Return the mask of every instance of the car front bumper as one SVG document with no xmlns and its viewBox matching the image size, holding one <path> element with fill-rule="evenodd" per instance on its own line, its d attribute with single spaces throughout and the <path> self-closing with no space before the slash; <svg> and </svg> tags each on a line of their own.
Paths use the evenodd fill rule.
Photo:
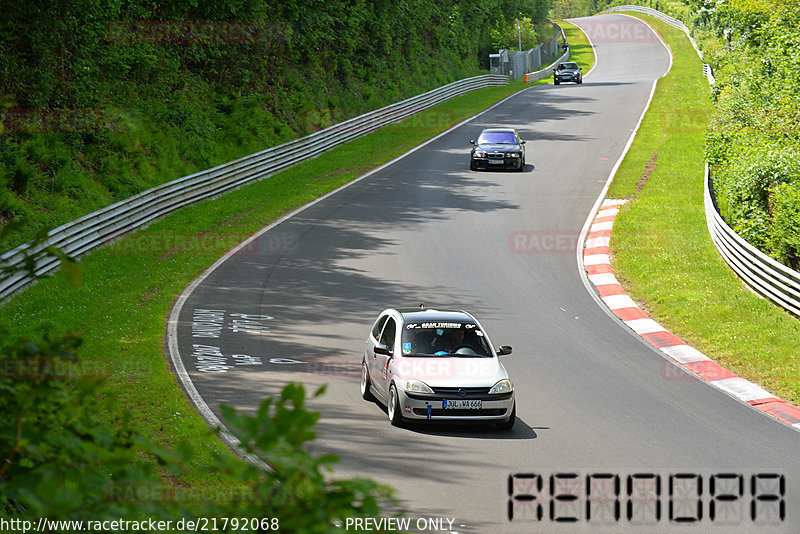
<svg viewBox="0 0 800 534">
<path fill-rule="evenodd" d="M 503 158 L 473 157 L 471 158 L 473 166 L 478 168 L 493 169 L 517 169 L 520 167 L 522 159 L 520 158 Z"/>
<path fill-rule="evenodd" d="M 404 418 L 411 421 L 425 421 L 476 422 L 485 421 L 499 423 L 506 421 L 512 412 L 515 402 L 513 393 L 496 395 L 497 399 L 489 399 L 489 396 L 484 396 L 479 399 L 461 399 L 455 396 L 450 398 L 438 395 L 430 395 L 410 394 L 398 389 L 398 399 L 401 412 Z M 452 405 L 451 401 L 461 401 L 464 400 L 472 401 L 480 399 L 481 405 L 480 409 L 470 408 L 445 408 L 445 400 Z"/>
<path fill-rule="evenodd" d="M 580 76 L 576 75 L 568 75 L 564 76 L 555 76 L 555 80 L 559 81 L 560 82 L 573 82 L 577 83 L 580 79 Z"/>
</svg>

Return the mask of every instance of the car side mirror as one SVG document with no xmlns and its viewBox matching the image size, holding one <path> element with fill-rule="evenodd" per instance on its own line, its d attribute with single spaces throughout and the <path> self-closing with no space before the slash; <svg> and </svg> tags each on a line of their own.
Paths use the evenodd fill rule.
<svg viewBox="0 0 800 534">
<path fill-rule="evenodd" d="M 507 345 L 502 345 L 497 352 L 498 356 L 508 355 L 512 353 L 512 347 Z"/>
<path fill-rule="evenodd" d="M 527 142 L 525 140 L 520 140 L 522 141 L 519 143 L 524 144 Z"/>
<path fill-rule="evenodd" d="M 378 345 L 374 347 L 373 351 L 375 355 L 382 354 L 380 355 L 392 356 L 392 353 L 386 345 Z"/>
<path fill-rule="evenodd" d="M 474 145 L 475 144 L 475 140 L 470 140 L 470 144 Z"/>
</svg>

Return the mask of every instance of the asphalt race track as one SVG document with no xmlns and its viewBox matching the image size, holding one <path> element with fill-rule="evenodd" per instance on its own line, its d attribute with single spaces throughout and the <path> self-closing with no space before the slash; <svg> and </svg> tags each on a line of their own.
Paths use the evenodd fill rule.
<svg viewBox="0 0 800 534">
<path fill-rule="evenodd" d="M 412 153 L 276 224 L 239 252 L 227 258 L 186 292 L 168 334 L 198 394 L 217 416 L 220 402 L 251 410 L 289 381 L 328 385 L 326 394 L 310 404 L 322 413 L 313 452 L 339 454 L 338 476 L 369 476 L 395 487 L 414 529 L 444 532 L 800 532 L 800 434 L 679 370 L 599 307 L 584 285 L 576 258 L 577 237 L 646 105 L 654 82 L 671 64 L 667 50 L 643 23 L 618 14 L 577 20 L 595 43 L 599 63 L 582 85 L 538 86 L 520 93 Z M 366 334 L 380 310 L 421 304 L 468 309 L 482 322 L 495 345 L 511 344 L 515 351 L 503 360 L 516 386 L 518 421 L 512 433 L 471 427 L 391 427 L 381 406 L 360 399 L 358 381 Z M 527 164 L 523 173 L 468 171 L 469 142 L 485 127 L 516 127 L 527 142 Z M 577 499 L 549 497 L 551 486 L 556 496 L 576 492 Z"/>
</svg>

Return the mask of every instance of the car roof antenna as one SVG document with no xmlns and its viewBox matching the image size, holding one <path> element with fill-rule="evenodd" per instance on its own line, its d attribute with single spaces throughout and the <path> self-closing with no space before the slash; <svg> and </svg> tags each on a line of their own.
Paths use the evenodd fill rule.
<svg viewBox="0 0 800 534">
<path fill-rule="evenodd" d="M 425 308 L 424 303 L 420 303 L 419 307 L 420 309 L 424 309 Z"/>
</svg>

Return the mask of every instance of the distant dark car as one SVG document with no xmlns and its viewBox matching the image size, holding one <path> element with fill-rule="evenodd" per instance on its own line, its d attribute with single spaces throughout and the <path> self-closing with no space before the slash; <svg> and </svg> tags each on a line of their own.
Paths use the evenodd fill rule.
<svg viewBox="0 0 800 534">
<path fill-rule="evenodd" d="M 477 140 L 471 140 L 472 147 L 470 161 L 470 170 L 476 170 L 482 168 L 512 169 L 522 171 L 525 164 L 525 142 L 514 129 L 507 129 L 496 128 L 492 129 L 484 129 Z"/>
<path fill-rule="evenodd" d="M 576 62 L 566 62 L 564 63 L 560 63 L 554 72 L 554 84 L 557 85 L 563 82 L 574 82 L 578 84 L 582 84 L 582 69 Z"/>
</svg>

